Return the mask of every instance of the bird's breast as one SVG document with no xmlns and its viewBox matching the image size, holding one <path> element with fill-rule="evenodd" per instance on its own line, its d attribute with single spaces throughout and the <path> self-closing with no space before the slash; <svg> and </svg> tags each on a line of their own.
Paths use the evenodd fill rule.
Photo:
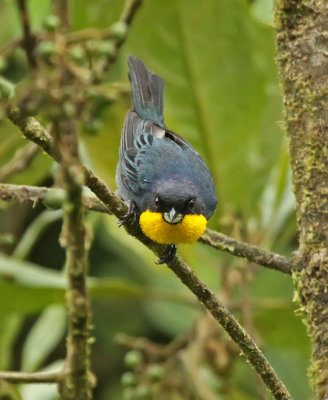
<svg viewBox="0 0 328 400">
<path fill-rule="evenodd" d="M 166 222 L 163 218 L 162 214 L 157 212 L 152 212 L 149 209 L 141 214 L 140 219 L 140 225 L 143 233 L 157 243 L 169 244 L 186 243 L 191 243 L 198 240 L 199 238 L 204 232 L 206 228 L 207 220 L 203 215 L 195 215 L 189 214 L 185 215 L 181 222 L 173 225 Z"/>
</svg>

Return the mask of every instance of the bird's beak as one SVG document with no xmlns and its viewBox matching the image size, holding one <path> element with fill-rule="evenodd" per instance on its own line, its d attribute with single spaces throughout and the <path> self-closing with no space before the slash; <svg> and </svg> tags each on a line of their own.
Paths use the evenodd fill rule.
<svg viewBox="0 0 328 400">
<path fill-rule="evenodd" d="M 170 224 L 176 224 L 180 222 L 183 218 L 182 214 L 178 213 L 173 207 L 169 212 L 163 213 L 163 217 L 166 222 Z"/>
</svg>

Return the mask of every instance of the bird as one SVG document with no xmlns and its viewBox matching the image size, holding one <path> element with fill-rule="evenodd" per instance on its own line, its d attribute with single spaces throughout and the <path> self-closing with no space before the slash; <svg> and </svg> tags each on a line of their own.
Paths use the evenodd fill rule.
<svg viewBox="0 0 328 400">
<path fill-rule="evenodd" d="M 158 259 L 157 264 L 170 263 L 175 258 L 178 243 L 191 243 L 197 241 L 206 229 L 207 222 L 216 209 L 217 199 L 213 178 L 203 159 L 190 143 L 178 134 L 167 128 L 164 122 L 163 104 L 164 100 L 164 82 L 162 78 L 149 70 L 141 60 L 133 56 L 128 56 L 129 78 L 132 89 L 132 109 L 127 112 L 122 132 L 119 153 L 119 159 L 116 171 L 117 194 L 128 204 L 128 213 L 121 219 L 120 224 L 124 224 L 132 217 L 139 222 L 142 232 L 154 242 L 169 245 L 166 254 Z"/>
</svg>

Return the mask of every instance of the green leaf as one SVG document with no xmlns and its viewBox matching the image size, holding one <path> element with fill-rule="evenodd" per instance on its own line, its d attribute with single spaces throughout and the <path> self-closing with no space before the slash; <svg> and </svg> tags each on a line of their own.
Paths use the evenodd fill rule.
<svg viewBox="0 0 328 400">
<path fill-rule="evenodd" d="M 288 388 L 292 397 L 293 398 L 299 400 L 307 400 L 313 397 L 312 396 L 307 377 L 306 370 L 308 364 L 308 358 L 301 357 L 297 352 L 284 348 L 283 349 L 276 347 L 265 347 L 265 354 L 280 378 L 281 378 Z"/>
<path fill-rule="evenodd" d="M 51 306 L 45 310 L 34 324 L 25 341 L 22 352 L 22 370 L 30 372 L 36 371 L 42 364 L 49 354 L 62 338 L 65 332 L 66 326 L 66 312 L 64 306 Z"/>
<path fill-rule="evenodd" d="M 11 359 L 11 355 L 12 347 L 16 338 L 17 333 L 21 326 L 21 318 L 17 315 L 13 314 L 7 315 L 9 314 L 0 314 L 0 326 L 7 328 L 5 329 L 0 329 L 0 370 L 5 370 L 9 367 L 9 363 Z"/>
<path fill-rule="evenodd" d="M 273 22 L 273 0 L 255 0 L 252 5 L 252 14 L 262 22 L 268 24 L 272 24 Z"/>
<path fill-rule="evenodd" d="M 14 258 L 19 259 L 26 259 L 33 250 L 38 240 L 44 233 L 46 229 L 48 229 L 51 224 L 59 220 L 63 216 L 63 212 L 60 208 L 60 210 L 48 211 L 47 210 L 40 213 L 26 229 L 23 236 L 16 247 L 13 254 Z"/>
<path fill-rule="evenodd" d="M 52 304 L 64 304 L 65 290 L 67 286 L 67 277 L 60 272 L 41 267 L 37 265 L 24 261 L 14 259 L 0 254 L 0 313 L 7 314 L 14 312 L 18 314 L 28 314 L 38 312 Z M 140 285 L 126 279 L 116 278 L 99 278 L 87 277 L 88 290 L 92 299 L 103 298 L 113 299 L 114 298 L 156 300 L 164 300 L 176 303 L 181 303 L 190 306 L 191 302 L 188 296 L 181 295 L 171 290 L 150 290 L 148 286 Z"/>
</svg>

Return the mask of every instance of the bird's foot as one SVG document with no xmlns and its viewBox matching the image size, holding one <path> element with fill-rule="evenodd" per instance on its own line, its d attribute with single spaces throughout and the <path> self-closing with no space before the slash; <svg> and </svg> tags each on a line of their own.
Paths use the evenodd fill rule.
<svg viewBox="0 0 328 400">
<path fill-rule="evenodd" d="M 138 219 L 138 211 L 136 205 L 137 204 L 133 201 L 127 201 L 126 203 L 128 208 L 127 212 L 122 218 L 117 220 L 119 227 L 120 227 L 128 222 L 132 222 L 133 223 L 137 221 Z"/>
<path fill-rule="evenodd" d="M 160 265 L 166 263 L 166 264 L 172 262 L 176 254 L 177 248 L 178 247 L 174 244 L 172 244 L 168 246 L 168 250 L 167 253 L 162 256 L 156 261 L 155 260 L 155 264 Z"/>
</svg>

